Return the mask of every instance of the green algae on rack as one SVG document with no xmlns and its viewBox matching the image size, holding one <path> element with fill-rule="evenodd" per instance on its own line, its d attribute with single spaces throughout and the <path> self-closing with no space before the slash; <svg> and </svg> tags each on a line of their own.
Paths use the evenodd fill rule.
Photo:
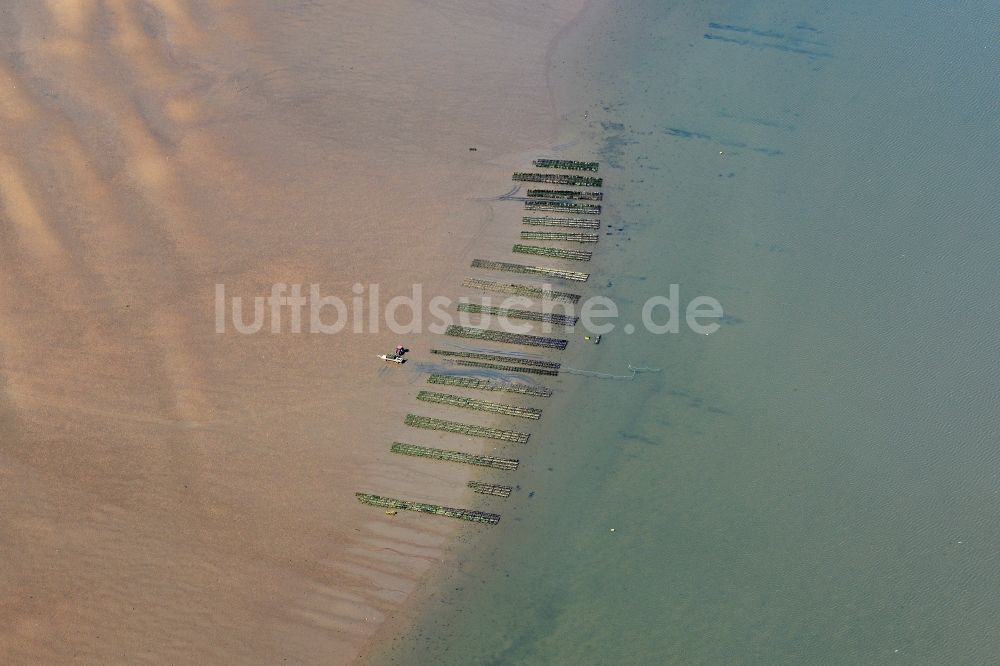
<svg viewBox="0 0 1000 666">
<path fill-rule="evenodd" d="M 475 492 L 479 494 L 491 495 L 505 498 L 509 497 L 513 489 L 512 487 L 503 485 L 477 481 L 468 481 L 467 486 Z"/>
<path fill-rule="evenodd" d="M 519 460 L 515 459 L 500 458 L 492 456 L 464 453 L 460 451 L 447 450 L 421 446 L 399 442 L 394 442 L 391 447 L 390 451 L 397 454 L 421 457 L 450 462 L 455 462 L 510 471 L 516 470 L 519 465 Z"/>
<path fill-rule="evenodd" d="M 531 297 L 535 297 L 546 300 L 577 303 L 581 297 L 577 294 L 555 291 L 531 285 L 514 283 L 505 283 L 471 278 L 467 278 L 462 281 L 462 286 L 486 291 Z"/>
<path fill-rule="evenodd" d="M 521 218 L 524 225 L 528 225 L 570 228 L 593 229 L 598 229 L 600 226 L 600 220 L 595 220 L 568 218 L 561 218 L 526 216 Z"/>
<path fill-rule="evenodd" d="M 468 358 L 491 361 L 557 369 L 562 366 L 559 362 L 537 359 L 526 358 L 515 356 L 489 354 L 477 352 L 456 351 L 437 349 L 430 349 L 431 354 L 455 357 Z"/>
<path fill-rule="evenodd" d="M 550 189 L 527 189 L 527 197 L 539 199 L 564 199 L 586 201 L 603 201 L 603 193 L 599 191 L 552 190 Z"/>
<path fill-rule="evenodd" d="M 533 160 L 533 165 L 538 168 L 551 168 L 572 170 L 597 172 L 599 168 L 599 162 L 588 162 L 542 158 Z"/>
<path fill-rule="evenodd" d="M 431 374 L 426 381 L 431 384 L 451 386 L 480 390 L 508 392 L 539 397 L 551 397 L 553 393 L 552 389 L 542 386 L 517 383 L 500 383 L 490 380 L 460 375 Z"/>
<path fill-rule="evenodd" d="M 578 203 L 570 201 L 528 200 L 524 202 L 526 210 L 553 211 L 592 215 L 599 215 L 602 209 L 601 205 L 593 204 Z"/>
<path fill-rule="evenodd" d="M 540 418 L 542 410 L 537 408 L 523 407 L 481 400 L 450 394 L 428 391 L 418 391 L 417 400 L 438 404 L 445 404 L 451 406 L 511 416 L 536 420 Z"/>
<path fill-rule="evenodd" d="M 520 232 L 520 238 L 524 240 L 541 240 L 571 242 L 586 243 L 596 243 L 599 239 L 598 235 L 594 233 L 585 233 L 536 231 L 526 230 Z"/>
<path fill-rule="evenodd" d="M 411 414 L 407 414 L 404 420 L 405 424 L 414 427 L 499 440 L 523 444 L 528 441 L 530 434 L 526 433 L 457 422 Z"/>
<path fill-rule="evenodd" d="M 519 244 L 515 244 L 511 250 L 515 253 L 526 254 L 579 261 L 590 261 L 592 257 L 592 252 L 580 250 L 572 250 L 557 248 Z"/>
<path fill-rule="evenodd" d="M 540 182 L 553 184 L 579 186 L 596 187 L 602 187 L 604 180 L 600 177 L 593 177 L 568 174 L 532 173 L 526 172 L 515 172 L 512 177 L 512 181 L 529 182 Z"/>
<path fill-rule="evenodd" d="M 535 274 L 550 277 L 582 282 L 589 280 L 589 274 L 585 273 L 554 268 L 530 266 L 519 264 L 493 261 L 481 259 L 474 259 L 470 265 L 474 268 L 481 268 L 489 270 L 510 272 L 526 274 Z"/>
<path fill-rule="evenodd" d="M 469 303 L 460 303 L 456 306 L 459 311 L 480 314 L 494 315 L 507 318 L 543 322 L 566 326 L 575 326 L 579 318 L 575 316 L 558 314 L 546 312 L 538 312 L 523 310 L 502 308 Z"/>
<path fill-rule="evenodd" d="M 512 372 L 553 376 L 558 376 L 559 371 L 550 369 L 499 364 L 460 359 L 453 361 L 456 365 L 497 370 L 508 372 Z"/>
<path fill-rule="evenodd" d="M 512 333 L 488 329 L 455 325 L 449 325 L 444 334 L 455 337 L 466 338 L 512 344 L 560 349 L 561 350 L 566 348 L 568 341 L 563 339 Z"/>
<path fill-rule="evenodd" d="M 494 525 L 498 523 L 501 517 L 499 514 L 468 509 L 462 509 L 405 500 L 384 497 L 376 495 L 357 492 L 356 496 L 359 501 L 365 504 L 391 509 L 399 509 L 444 516 L 475 522 Z"/>
</svg>

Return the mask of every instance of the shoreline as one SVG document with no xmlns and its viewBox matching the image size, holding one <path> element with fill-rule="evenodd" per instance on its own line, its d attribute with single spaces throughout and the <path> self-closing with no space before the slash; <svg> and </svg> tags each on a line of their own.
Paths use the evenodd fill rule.
<svg viewBox="0 0 1000 666">
<path fill-rule="evenodd" d="M 497 527 L 457 524 L 452 540 L 444 547 L 440 563 L 431 568 L 404 604 L 389 615 L 361 653 L 359 663 L 371 664 L 400 663 L 393 651 L 395 640 L 420 627 L 421 621 L 429 613 L 433 615 L 435 603 L 442 601 L 442 592 L 469 575 L 464 566 L 466 557 L 475 552 L 481 560 L 483 551 L 494 549 L 497 541 L 509 536 L 510 520 L 531 507 L 525 490 L 515 490 L 508 499 L 490 503 L 490 510 L 499 510 L 505 517 Z M 576 397 L 587 388 L 581 377 L 572 377 L 571 373 L 561 372 L 559 377 L 540 377 L 529 379 L 556 390 L 541 406 L 545 411 L 543 418 L 530 426 L 532 441 L 525 445 L 521 469 L 502 481 L 520 488 L 526 487 L 542 473 L 531 466 L 531 457 L 537 457 L 537 447 L 542 446 L 557 432 L 560 418 L 572 414 Z M 561 157 L 567 143 L 572 145 L 571 153 L 564 154 L 567 159 L 596 159 L 601 146 L 598 136 L 588 129 L 586 118 L 570 121 L 565 113 L 556 112 L 559 119 L 550 144 L 557 147 L 522 153 L 520 161 L 511 165 L 508 171 L 531 171 L 531 159 L 545 156 Z M 585 284 L 555 280 L 552 288 L 580 292 L 584 296 L 598 294 L 612 269 L 612 260 L 599 242 L 596 246 L 594 259 L 585 265 L 592 276 Z M 511 209 L 502 211 L 500 217 L 509 218 L 497 234 L 506 237 L 491 244 L 491 249 L 478 255 L 492 260 L 520 262 L 522 257 L 510 254 L 510 243 L 516 242 L 521 215 L 531 214 L 507 204 Z M 591 345 L 583 340 L 583 333 L 571 334 L 571 345 L 556 358 L 565 367 L 593 364 L 600 366 L 609 348 L 605 345 Z M 553 57 L 565 38 L 582 24 L 588 11 L 597 11 L 595 0 L 587 0 L 575 17 L 562 28 L 549 46 L 545 60 L 546 84 L 553 109 L 559 108 L 555 88 L 550 79 Z M 481 508 L 486 500 L 466 490 L 466 503 L 459 505 Z M 613 200 L 605 216 L 618 216 L 622 212 Z M 472 296 L 473 302 L 484 293 L 480 291 L 463 289 L 462 294 Z M 608 187 L 606 165 L 603 161 L 601 175 Z M 582 143 L 589 143 L 591 147 L 581 150 L 576 147 Z M 504 202 L 497 202 L 494 208 L 504 206 Z M 537 327 L 533 327 L 531 334 L 538 334 Z M 431 460 L 427 465 L 441 465 Z M 465 535 L 461 530 L 475 530 Z M 498 418 L 493 424 L 502 423 Z"/>
<path fill-rule="evenodd" d="M 677 6 L 640 2 L 579 36 L 591 44 L 586 61 L 556 57 L 556 91 L 592 96 L 591 127 L 604 135 L 602 162 L 621 164 L 621 195 L 609 182 L 608 199 L 621 197 L 630 243 L 615 253 L 614 299 L 635 314 L 641 299 L 672 283 L 721 299 L 732 318 L 713 336 L 608 336 L 595 370 L 624 359 L 665 370 L 635 382 L 587 381 L 577 404 L 563 413 L 552 439 L 536 430 L 530 464 L 517 472 L 522 488 L 504 507 L 513 520 L 456 553 L 455 564 L 425 589 L 415 627 L 391 643 L 382 663 L 728 663 L 739 659 L 776 663 L 881 663 L 898 656 L 933 663 L 982 661 L 998 651 L 989 631 L 995 559 L 990 553 L 992 514 L 982 501 L 996 486 L 988 467 L 997 417 L 990 403 L 989 357 L 996 335 L 985 322 L 943 339 L 940 330 L 959 303 L 973 303 L 997 277 L 990 272 L 995 200 L 978 193 L 992 111 L 981 85 L 991 70 L 979 47 L 995 31 L 975 19 L 980 6 L 916 17 L 903 6 Z M 815 57 L 781 48 L 786 36 L 821 40 L 834 58 Z M 893 57 L 883 60 L 876 35 L 888 24 L 899 28 Z M 755 31 L 748 44 L 714 39 L 718 27 Z M 936 72 L 935 94 L 898 100 Z M 941 50 L 954 54 L 947 74 L 940 69 Z"/>
<path fill-rule="evenodd" d="M 413 626 L 415 618 L 432 598 L 449 565 L 461 565 L 461 554 L 471 548 L 476 548 L 503 530 L 503 525 L 492 527 L 443 518 L 440 530 L 446 532 L 431 563 L 415 581 L 404 601 L 388 611 L 357 656 L 358 663 L 369 663 L 380 658 L 395 637 Z M 461 286 L 461 280 L 468 276 L 490 279 L 490 275 L 468 267 L 473 258 L 519 262 L 518 255 L 511 255 L 510 246 L 516 239 L 521 216 L 528 213 L 518 208 L 504 209 L 504 202 L 487 197 L 471 197 L 480 204 L 483 218 L 473 240 L 463 244 L 461 258 L 452 268 L 448 277 L 452 282 L 440 292 L 456 300 L 467 295 L 474 302 L 483 295 L 482 291 Z M 400 460 L 388 453 L 388 443 L 385 448 L 387 459 L 401 467 L 412 467 L 423 478 L 436 477 L 441 483 L 432 491 L 415 487 L 398 496 L 409 500 L 448 503 L 440 499 L 449 485 L 454 492 L 446 495 L 457 497 L 449 506 L 489 510 L 507 514 L 512 506 L 506 498 L 500 505 L 466 487 L 465 482 L 477 474 L 465 465 L 452 466 L 438 461 L 408 457 Z M 487 455 L 515 455 L 514 449 L 497 454 L 494 440 L 474 439 L 461 444 L 456 435 L 428 431 L 404 432 L 402 438 L 408 442 Z M 511 427 L 511 423 L 498 416 L 478 412 L 471 414 L 440 413 L 430 405 L 414 401 L 417 390 L 436 388 L 418 381 L 409 385 L 402 399 L 408 407 L 404 410 L 493 427 Z M 501 166 L 498 180 L 482 186 L 498 196 L 510 186 L 510 173 L 530 168 L 531 160 L 552 153 L 540 145 L 505 155 L 503 162 L 492 162 L 493 166 Z M 386 522 L 405 520 L 421 526 L 424 521 L 438 522 L 438 518 L 404 511 L 386 520 L 378 508 L 366 506 L 365 510 L 376 513 L 369 525 L 383 527 Z M 437 335 L 429 337 L 425 334 L 420 337 L 426 344 L 416 350 L 423 360 L 436 360 L 427 354 L 430 348 L 476 343 Z M 546 55 L 544 69 L 547 82 L 551 54 L 563 35 L 577 24 L 585 6 L 553 36 Z M 552 423 L 559 412 L 561 390 L 538 406 L 545 410 L 547 422 Z M 502 354 L 544 354 L 545 350 L 493 344 L 491 348 Z M 545 427 L 533 422 L 522 428 L 531 431 L 532 442 L 525 445 L 523 459 L 542 436 Z M 514 376 L 515 381 L 553 386 L 554 377 Z M 564 129 L 564 120 L 553 122 L 549 143 L 555 145 Z M 553 288 L 586 292 L 585 287 L 557 280 Z M 502 483 L 518 484 L 520 477 L 503 477 Z M 482 474 L 496 483 L 495 474 Z M 499 274 L 492 279 L 506 279 L 508 274 Z M 421 371 L 417 379 L 424 379 L 428 371 Z M 358 489 L 378 493 L 379 489 Z M 586 0 L 581 5 L 590 5 L 593 0 Z M 555 359 L 565 363 L 565 357 L 561 356 Z M 534 325 L 531 334 L 539 334 Z M 414 358 L 413 349 L 408 356 Z"/>
</svg>

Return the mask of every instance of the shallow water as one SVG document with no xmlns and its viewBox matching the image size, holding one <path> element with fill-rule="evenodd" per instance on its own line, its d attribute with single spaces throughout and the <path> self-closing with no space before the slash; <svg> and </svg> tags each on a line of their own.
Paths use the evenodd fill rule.
<svg viewBox="0 0 1000 666">
<path fill-rule="evenodd" d="M 678 282 L 684 301 L 704 293 L 720 300 L 729 316 L 713 336 L 609 333 L 599 348 L 576 348 L 573 364 L 619 375 L 628 362 L 664 369 L 626 382 L 561 376 L 565 411 L 557 422 L 545 417 L 517 478 L 523 489 L 501 505 L 505 518 L 445 580 L 415 630 L 396 639 L 383 661 L 412 664 L 986 664 L 1000 655 L 1000 487 L 997 468 L 998 249 L 996 9 L 979 3 L 851 2 L 632 3 L 593 9 L 554 52 L 552 76 L 559 107 L 567 116 L 567 142 L 598 142 L 610 221 L 625 230 L 600 240 L 592 286 L 618 301 L 624 321 L 638 322 L 642 301 Z"/>
</svg>

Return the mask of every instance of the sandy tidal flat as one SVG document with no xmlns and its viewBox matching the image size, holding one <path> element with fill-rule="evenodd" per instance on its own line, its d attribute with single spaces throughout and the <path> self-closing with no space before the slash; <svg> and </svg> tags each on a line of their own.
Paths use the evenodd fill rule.
<svg viewBox="0 0 1000 666">
<path fill-rule="evenodd" d="M 54 0 L 9 4 L 0 11 L 0 484 L 0 651 L 6 663 L 343 663 L 351 660 L 387 613 L 397 609 L 443 553 L 454 525 L 424 516 L 387 517 L 354 501 L 353 491 L 368 489 L 447 504 L 463 501 L 466 471 L 392 460 L 387 450 L 413 400 L 413 374 L 386 374 L 373 357 L 398 341 L 389 333 L 322 335 L 215 333 L 214 286 L 222 282 L 230 295 L 266 295 L 274 282 L 321 284 L 325 292 L 348 296 L 352 284 L 378 282 L 386 298 L 422 282 L 426 293 L 451 293 L 487 232 L 492 210 L 486 200 L 504 190 L 511 170 L 549 141 L 556 127 L 545 76 L 549 47 L 579 9 L 580 2 L 239 3 L 228 0 Z M 406 340 L 415 353 L 431 346 L 429 334 Z"/>
</svg>

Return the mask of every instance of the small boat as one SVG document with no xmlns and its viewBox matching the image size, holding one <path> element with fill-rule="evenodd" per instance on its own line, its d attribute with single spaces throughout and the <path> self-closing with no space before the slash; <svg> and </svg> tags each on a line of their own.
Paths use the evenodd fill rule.
<svg viewBox="0 0 1000 666">
<path fill-rule="evenodd" d="M 405 358 L 399 355 L 393 354 L 381 354 L 377 357 L 387 362 L 391 362 L 401 364 L 405 362 Z"/>
</svg>

